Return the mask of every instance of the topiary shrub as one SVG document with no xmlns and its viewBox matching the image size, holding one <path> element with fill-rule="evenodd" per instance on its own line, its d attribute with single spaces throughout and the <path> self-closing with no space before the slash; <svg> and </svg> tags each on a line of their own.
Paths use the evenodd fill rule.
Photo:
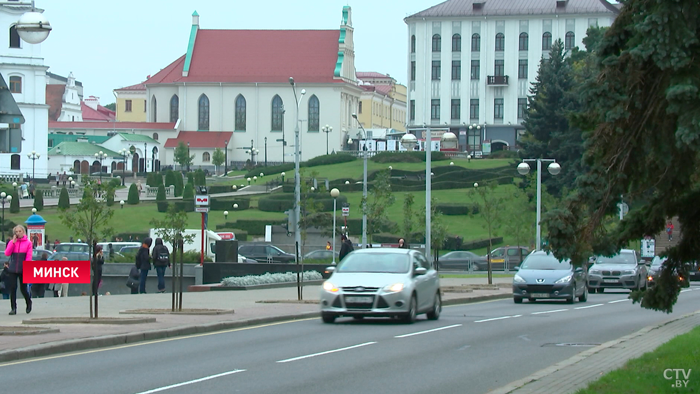
<svg viewBox="0 0 700 394">
<path fill-rule="evenodd" d="M 68 192 L 66 188 L 67 187 L 63 187 L 60 192 L 58 204 L 58 208 L 62 210 L 69 209 L 70 207 L 70 200 Z"/>
<path fill-rule="evenodd" d="M 10 212 L 13 213 L 18 213 L 20 210 L 19 195 L 17 191 L 13 191 L 12 195 L 12 199 L 10 205 Z"/>
<path fill-rule="evenodd" d="M 194 199 L 194 187 L 192 183 L 189 183 L 186 185 L 185 186 L 183 194 L 183 199 Z"/>
<path fill-rule="evenodd" d="M 192 212 L 194 211 L 194 199 L 184 199 L 182 200 L 173 202 L 177 211 Z"/>
<path fill-rule="evenodd" d="M 140 198 L 138 188 L 136 184 L 132 183 L 129 189 L 127 203 L 131 205 L 135 205 L 139 204 L 140 200 Z"/>
<path fill-rule="evenodd" d="M 153 174 L 152 173 L 148 173 L 147 175 L 146 184 L 148 186 L 154 186 Z"/>
<path fill-rule="evenodd" d="M 162 212 L 163 213 L 167 212 L 169 207 L 169 203 L 166 201 L 160 201 L 156 203 L 157 205 L 158 212 Z"/>
<path fill-rule="evenodd" d="M 165 180 L 165 186 L 172 186 L 176 185 L 175 174 L 172 170 L 168 170 L 166 173 Z"/>
<path fill-rule="evenodd" d="M 175 173 L 174 172 L 175 181 L 175 185 L 174 183 L 175 189 L 175 196 L 178 197 L 182 196 L 184 187 L 182 174 L 179 172 Z"/>
<path fill-rule="evenodd" d="M 192 172 L 188 172 L 187 175 L 187 177 L 188 183 L 193 184 L 194 182 L 194 175 L 196 175 Z"/>
<path fill-rule="evenodd" d="M 34 205 L 34 209 L 35 207 L 37 211 L 42 211 L 44 207 L 43 194 L 44 193 L 40 190 L 36 190 L 35 192 Z"/>
<path fill-rule="evenodd" d="M 162 183 L 158 185 L 156 200 L 158 202 L 166 201 L 166 196 L 165 187 Z"/>
<path fill-rule="evenodd" d="M 114 178 L 109 181 L 108 186 L 115 189 L 121 186 L 121 180 L 118 178 Z"/>
<path fill-rule="evenodd" d="M 106 195 L 106 205 L 109 206 L 113 206 L 114 204 L 115 190 L 111 185 L 107 188 Z"/>
<path fill-rule="evenodd" d="M 194 184 L 198 186 L 205 186 L 206 184 L 206 176 L 203 170 L 199 169 L 195 172 L 194 180 L 195 182 Z"/>
</svg>

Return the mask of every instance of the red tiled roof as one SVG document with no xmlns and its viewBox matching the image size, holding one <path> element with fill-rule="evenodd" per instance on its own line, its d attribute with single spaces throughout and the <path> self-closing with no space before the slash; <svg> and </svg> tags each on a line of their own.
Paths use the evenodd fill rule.
<svg viewBox="0 0 700 394">
<path fill-rule="evenodd" d="M 182 72 L 185 56 L 178 59 L 149 79 L 144 83 L 205 82 L 254 82 L 287 83 L 290 76 L 294 77 L 296 83 L 333 83 L 342 81 L 333 77 L 338 55 L 339 30 L 206 30 L 200 29 L 197 33 L 188 77 L 182 77 Z"/>
<path fill-rule="evenodd" d="M 375 78 L 390 78 L 389 76 L 376 72 L 356 72 L 356 77 L 361 80 L 364 78 L 370 79 Z"/>
<path fill-rule="evenodd" d="M 393 88 L 389 85 L 378 85 L 366 84 L 364 85 L 360 85 L 360 86 L 364 91 L 373 92 L 386 96 L 390 94 Z"/>
<path fill-rule="evenodd" d="M 164 123 L 142 122 L 107 122 L 103 121 L 93 122 L 88 121 L 80 122 L 67 122 L 49 121 L 48 129 L 94 129 L 117 130 L 123 131 L 124 130 L 138 129 L 145 130 L 173 130 L 175 123 Z"/>
<path fill-rule="evenodd" d="M 191 148 L 225 148 L 226 146 L 225 142 L 228 141 L 230 142 L 233 134 L 232 132 L 194 131 L 181 131 L 176 138 L 169 138 L 164 145 L 165 148 L 176 148 L 180 141 L 186 144 L 189 142 Z"/>
<path fill-rule="evenodd" d="M 146 87 L 143 82 L 140 83 L 124 87 L 117 89 L 114 90 L 116 91 L 123 91 L 146 90 Z"/>
<path fill-rule="evenodd" d="M 115 112 L 108 109 L 102 106 L 98 105 L 97 110 L 93 109 L 87 105 L 83 102 L 81 102 L 81 106 L 82 116 L 84 121 L 97 121 L 110 122 L 115 119 Z"/>
<path fill-rule="evenodd" d="M 62 105 L 63 95 L 65 91 L 65 85 L 59 84 L 52 84 L 50 85 L 46 85 L 46 104 L 49 105 L 49 121 L 56 121 L 59 117 L 62 109 Z"/>
</svg>

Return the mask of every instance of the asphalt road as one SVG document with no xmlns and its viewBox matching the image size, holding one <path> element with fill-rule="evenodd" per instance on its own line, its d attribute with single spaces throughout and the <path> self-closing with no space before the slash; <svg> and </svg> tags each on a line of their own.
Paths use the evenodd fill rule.
<svg viewBox="0 0 700 394">
<path fill-rule="evenodd" d="M 332 325 L 323 324 L 319 319 L 274 324 L 224 332 L 158 341 L 49 357 L 0 365 L 2 391 L 30 393 L 50 392 L 54 394 L 91 392 L 110 393 L 324 393 L 483 393 L 529 375 L 595 345 L 632 333 L 644 327 L 695 311 L 700 303 L 700 286 L 696 285 L 682 293 L 672 315 L 644 310 L 627 299 L 627 291 L 590 295 L 588 302 L 571 305 L 558 302 L 544 302 L 513 304 L 512 300 L 502 300 L 444 308 L 440 321 L 428 321 L 423 318 L 411 326 L 384 319 L 366 319 L 360 322 L 345 318 Z"/>
</svg>

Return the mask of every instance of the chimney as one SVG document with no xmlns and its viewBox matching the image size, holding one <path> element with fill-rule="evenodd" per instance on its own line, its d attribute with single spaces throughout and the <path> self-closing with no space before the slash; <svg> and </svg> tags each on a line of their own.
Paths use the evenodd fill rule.
<svg viewBox="0 0 700 394">
<path fill-rule="evenodd" d="M 91 96 L 89 96 L 89 97 L 83 100 L 83 101 L 86 105 L 96 111 L 99 104 L 99 97 Z"/>
</svg>

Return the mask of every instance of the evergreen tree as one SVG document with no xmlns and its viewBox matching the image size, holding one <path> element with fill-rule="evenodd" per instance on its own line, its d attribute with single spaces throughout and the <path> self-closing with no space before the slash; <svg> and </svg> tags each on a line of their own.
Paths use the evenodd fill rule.
<svg viewBox="0 0 700 394">
<path fill-rule="evenodd" d="M 206 184 L 206 176 L 203 170 L 199 169 L 195 172 L 194 181 L 195 186 L 205 186 Z"/>
<path fill-rule="evenodd" d="M 43 191 L 41 190 L 36 190 L 35 192 L 34 207 L 38 211 L 42 211 L 44 207 L 43 195 Z"/>
<path fill-rule="evenodd" d="M 19 195 L 17 190 L 16 190 L 12 192 L 12 199 L 10 203 L 10 213 L 17 213 L 21 210 L 20 209 Z"/>
<path fill-rule="evenodd" d="M 132 183 L 129 189 L 127 201 L 128 204 L 133 205 L 139 204 L 140 198 L 138 188 L 136 184 Z"/>
<path fill-rule="evenodd" d="M 194 184 L 195 180 L 195 174 L 192 172 L 188 172 L 187 175 L 187 179 L 189 184 Z"/>
<path fill-rule="evenodd" d="M 166 197 L 165 186 L 161 183 L 158 187 L 156 199 L 157 203 L 158 202 L 166 201 Z"/>
<path fill-rule="evenodd" d="M 168 187 L 172 185 L 173 186 L 174 186 L 176 181 L 175 178 L 175 174 L 172 170 L 168 170 L 166 173 L 165 178 L 165 186 Z"/>
<path fill-rule="evenodd" d="M 191 182 L 185 185 L 185 186 L 183 194 L 183 199 L 185 200 L 190 199 L 194 199 L 194 187 Z"/>
<path fill-rule="evenodd" d="M 146 185 L 152 187 L 154 186 L 154 182 L 153 173 L 147 173 L 146 181 Z"/>
<path fill-rule="evenodd" d="M 225 155 L 223 151 L 219 148 L 216 148 L 213 153 L 212 156 L 212 164 L 216 166 L 217 174 L 220 167 L 220 166 L 224 164 L 225 160 Z"/>
<path fill-rule="evenodd" d="M 58 206 L 59 210 L 63 210 L 71 208 L 70 207 L 70 200 L 68 192 L 65 186 L 61 190 L 59 197 Z"/>
<path fill-rule="evenodd" d="M 182 173 L 178 171 L 174 173 L 174 178 L 175 182 L 174 187 L 175 185 L 175 197 L 179 197 L 182 196 L 184 187 L 183 182 L 183 178 Z"/>
</svg>

